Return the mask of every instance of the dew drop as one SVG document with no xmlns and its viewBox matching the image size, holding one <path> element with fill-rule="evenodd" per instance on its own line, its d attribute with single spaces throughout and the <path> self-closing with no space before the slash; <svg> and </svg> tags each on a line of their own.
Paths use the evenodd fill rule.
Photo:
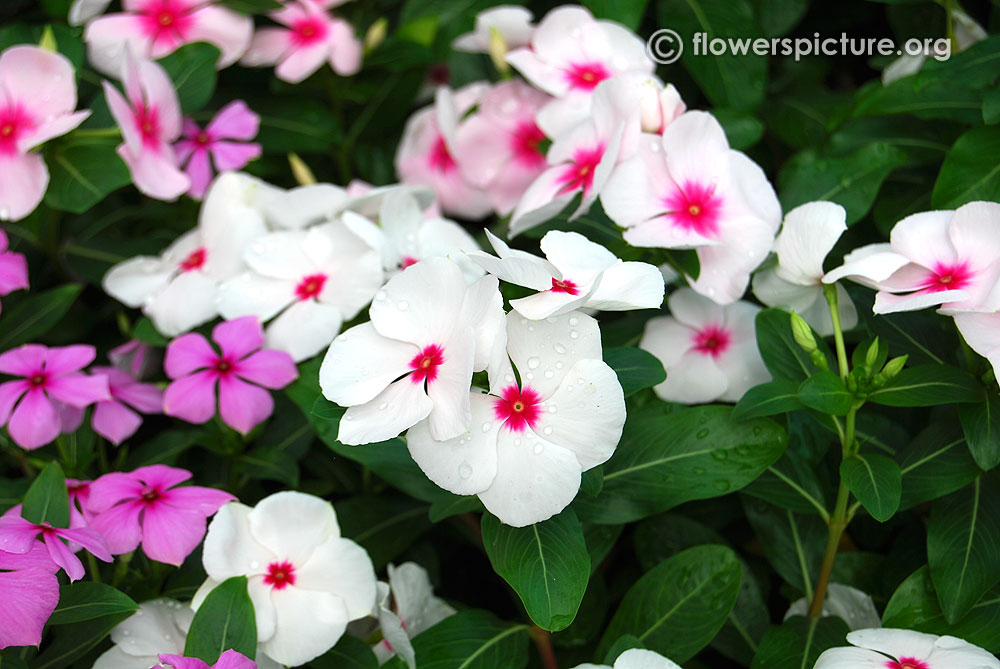
<svg viewBox="0 0 1000 669">
<path fill-rule="evenodd" d="M 520 446 L 522 442 L 522 439 L 520 438 L 515 438 L 513 442 L 513 445 L 516 446 Z"/>
<path fill-rule="evenodd" d="M 554 372 L 551 370 L 546 370 L 544 373 L 545 378 L 550 379 L 554 378 Z"/>
<path fill-rule="evenodd" d="M 693 467 L 692 472 L 696 475 L 702 475 L 706 473 L 705 469 L 701 467 Z"/>
<path fill-rule="evenodd" d="M 578 331 L 574 330 L 570 332 L 570 338 L 575 339 L 579 337 Z"/>
<path fill-rule="evenodd" d="M 722 479 L 713 482 L 713 487 L 720 492 L 724 492 L 728 491 L 731 487 L 729 481 Z"/>
<path fill-rule="evenodd" d="M 543 434 L 548 435 L 549 435 L 553 432 L 553 428 L 550 426 L 548 426 L 543 429 Z"/>
<path fill-rule="evenodd" d="M 257 561 L 251 561 L 249 565 L 251 569 L 255 570 L 259 568 L 261 564 Z"/>
<path fill-rule="evenodd" d="M 703 439 L 708 436 L 710 432 L 708 428 L 703 428 L 696 433 L 696 438 L 699 439 Z"/>
<path fill-rule="evenodd" d="M 399 311 L 405 311 L 407 310 L 409 306 L 408 302 L 404 300 L 397 303 L 396 306 Z"/>
<path fill-rule="evenodd" d="M 719 461 L 725 461 L 728 457 L 728 451 L 721 449 L 712 451 L 711 456 L 715 459 Z"/>
<path fill-rule="evenodd" d="M 551 413 L 556 413 L 557 411 L 557 407 L 554 405 L 552 405 L 548 407 L 548 412 Z"/>
<path fill-rule="evenodd" d="M 527 361 L 528 368 L 532 370 L 536 369 L 540 364 L 541 360 L 537 357 L 530 357 Z"/>
<path fill-rule="evenodd" d="M 375 298 L 377 301 L 381 301 L 385 299 L 386 297 L 386 292 L 383 290 L 381 290 L 376 293 Z"/>
<path fill-rule="evenodd" d="M 531 372 L 529 372 L 525 374 L 527 380 L 533 380 L 534 378 L 534 374 Z"/>
<path fill-rule="evenodd" d="M 483 433 L 485 433 L 489 432 L 492 426 L 492 422 L 485 422 L 481 425 L 481 429 Z"/>
<path fill-rule="evenodd" d="M 566 347 L 560 343 L 556 343 L 554 346 L 555 351 L 560 354 L 565 354 L 567 351 Z"/>
<path fill-rule="evenodd" d="M 388 403 L 386 402 L 382 402 L 378 407 L 378 408 L 380 411 L 384 410 L 388 407 Z"/>
<path fill-rule="evenodd" d="M 756 426 L 753 428 L 753 432 L 754 436 L 758 436 L 760 435 L 762 430 L 760 426 Z"/>
<path fill-rule="evenodd" d="M 544 445 L 540 443 L 537 443 L 534 447 L 532 452 L 536 455 L 540 455 L 543 453 L 544 449 Z M 550 431 L 551 431 L 551 428 L 545 428 Z"/>
<path fill-rule="evenodd" d="M 570 326 L 575 326 L 579 323 L 579 319 L 575 317 L 568 318 L 568 322 Z"/>
<path fill-rule="evenodd" d="M 557 369 L 563 369 L 564 365 L 565 364 L 561 361 L 557 361 L 555 365 Z"/>
<path fill-rule="evenodd" d="M 172 639 L 172 636 L 169 634 L 165 634 L 164 637 L 164 639 L 168 641 Z"/>
<path fill-rule="evenodd" d="M 470 478 L 473 472 L 471 465 L 467 462 L 463 462 L 459 468 L 459 474 L 462 479 L 466 479 Z"/>
<path fill-rule="evenodd" d="M 124 636 L 128 636 L 132 633 L 128 630 L 123 630 L 123 634 Z"/>
</svg>

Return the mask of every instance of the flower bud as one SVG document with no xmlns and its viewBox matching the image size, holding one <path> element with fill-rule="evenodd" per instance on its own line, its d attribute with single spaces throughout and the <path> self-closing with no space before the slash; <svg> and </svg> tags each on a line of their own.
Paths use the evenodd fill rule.
<svg viewBox="0 0 1000 669">
<path fill-rule="evenodd" d="M 864 363 L 868 370 L 874 370 L 874 369 L 878 361 L 879 353 L 879 340 L 877 336 L 867 350 Z"/>
<path fill-rule="evenodd" d="M 370 26 L 366 33 L 363 44 L 365 52 L 371 52 L 381 44 L 385 39 L 387 34 L 388 20 L 384 17 L 380 17 Z"/>
<path fill-rule="evenodd" d="M 39 43 L 39 47 L 45 51 L 56 52 L 58 45 L 51 26 L 50 25 L 46 25 Z"/>
<path fill-rule="evenodd" d="M 294 153 L 288 153 L 288 159 L 292 173 L 297 183 L 302 186 L 312 185 L 316 183 L 316 179 L 308 165 L 299 157 Z"/>
<path fill-rule="evenodd" d="M 490 31 L 489 54 L 494 66 L 501 75 L 505 75 L 509 72 L 510 67 L 506 60 L 506 56 L 508 49 L 506 42 L 503 36 L 497 28 L 491 26 Z"/>
<path fill-rule="evenodd" d="M 807 353 L 811 354 L 818 349 L 817 345 L 810 327 L 797 313 L 791 312 L 790 320 L 793 336 L 797 344 Z"/>
</svg>

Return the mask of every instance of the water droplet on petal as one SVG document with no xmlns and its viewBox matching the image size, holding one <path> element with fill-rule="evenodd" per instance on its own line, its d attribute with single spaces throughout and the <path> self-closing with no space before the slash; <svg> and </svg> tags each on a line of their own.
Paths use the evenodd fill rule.
<svg viewBox="0 0 1000 669">
<path fill-rule="evenodd" d="M 536 369 L 540 364 L 540 359 L 537 357 L 530 357 L 527 361 L 528 368 L 532 370 Z"/>
<path fill-rule="evenodd" d="M 579 319 L 575 317 L 570 317 L 572 318 L 569 318 L 568 322 L 570 326 L 575 326 L 579 323 Z"/>
<path fill-rule="evenodd" d="M 545 378 L 550 379 L 554 378 L 554 372 L 550 370 L 546 370 L 544 373 Z"/>
<path fill-rule="evenodd" d="M 492 427 L 492 423 L 490 422 L 484 422 L 481 427 L 482 432 L 485 433 L 489 432 Z"/>
<path fill-rule="evenodd" d="M 376 293 L 375 298 L 377 301 L 381 301 L 385 299 L 386 297 L 386 292 L 383 290 L 381 290 Z"/>
<path fill-rule="evenodd" d="M 533 451 L 535 455 L 541 455 L 544 451 L 544 445 L 540 443 L 538 443 L 534 446 Z M 551 428 L 545 428 L 550 431 L 551 431 Z"/>
<path fill-rule="evenodd" d="M 399 311 L 405 311 L 407 310 L 409 305 L 408 302 L 404 300 L 397 303 L 396 306 Z"/>
<path fill-rule="evenodd" d="M 577 331 L 575 330 L 574 330 L 570 332 L 570 338 L 574 339 L 578 338 L 579 335 Z"/>
<path fill-rule="evenodd" d="M 567 351 L 566 347 L 560 343 L 556 343 L 554 346 L 555 351 L 560 354 L 565 354 Z"/>
<path fill-rule="evenodd" d="M 549 426 L 548 426 L 543 429 L 543 434 L 548 435 L 549 435 L 553 432 L 553 428 Z"/>
<path fill-rule="evenodd" d="M 462 479 L 466 479 L 470 478 L 473 472 L 471 465 L 467 462 L 463 462 L 459 468 L 459 474 Z"/>
<path fill-rule="evenodd" d="M 378 408 L 381 412 L 381 410 L 385 410 L 388 406 L 388 403 L 386 402 L 382 402 L 379 406 Z"/>
</svg>

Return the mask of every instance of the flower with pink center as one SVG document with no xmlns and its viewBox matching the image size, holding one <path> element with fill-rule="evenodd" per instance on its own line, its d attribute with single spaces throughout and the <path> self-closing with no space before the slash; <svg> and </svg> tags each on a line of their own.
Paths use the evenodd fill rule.
<svg viewBox="0 0 1000 669">
<path fill-rule="evenodd" d="M 166 374 L 173 381 L 164 392 L 163 413 L 194 423 L 204 423 L 216 414 L 216 386 L 218 390 L 219 414 L 225 424 L 245 435 L 273 413 L 273 399 L 266 389 L 280 389 L 298 378 L 298 371 L 290 355 L 282 351 L 264 349 L 264 332 L 256 316 L 248 316 L 218 324 L 212 331 L 212 338 L 222 351 L 218 353 L 201 334 L 191 333 L 177 338 L 168 345 L 164 365 Z"/>
<path fill-rule="evenodd" d="M 241 62 L 245 66 L 267 66 L 276 64 L 275 73 L 279 79 L 292 83 L 301 82 L 327 62 L 336 73 L 343 76 L 355 74 L 361 67 L 362 46 L 350 24 L 326 12 L 325 3 L 312 2 L 308 0 L 288 0 L 282 9 L 268 15 L 284 28 L 259 28 Z"/>
<path fill-rule="evenodd" d="M 609 217 L 626 230 L 623 238 L 633 246 L 696 249 L 700 265 L 699 277 L 689 279 L 695 290 L 721 304 L 735 302 L 745 292 L 751 273 L 768 255 L 781 220 L 780 206 L 772 187 L 761 169 L 741 152 L 730 149 L 723 129 L 709 113 L 697 111 L 684 113 L 667 127 L 662 136 L 643 134 L 636 154 L 616 167 L 601 195 L 602 204 Z"/>
<path fill-rule="evenodd" d="M 578 493 L 581 473 L 606 461 L 614 453 L 622 432 L 626 414 L 623 391 L 615 372 L 603 361 L 598 322 L 581 312 L 575 311 L 533 322 L 513 312 L 506 316 L 506 346 L 503 371 L 490 377 L 490 393 L 471 392 L 470 397 L 472 418 L 468 429 L 451 439 L 436 440 L 427 421 L 420 422 L 407 432 L 407 446 L 414 460 L 435 484 L 458 495 L 478 495 L 485 507 L 505 524 L 520 527 L 545 520 L 563 510 Z"/>
<path fill-rule="evenodd" d="M 456 135 L 460 120 L 481 101 L 488 88 L 487 83 L 477 82 L 452 92 L 442 87 L 438 89 L 435 104 L 414 113 L 407 121 L 395 159 L 395 167 L 400 180 L 405 184 L 426 186 L 434 191 L 445 214 L 472 220 L 481 219 L 491 212 L 491 205 L 484 188 L 468 180 L 457 162 Z"/>
<path fill-rule="evenodd" d="M 377 293 L 369 311 L 371 321 L 347 330 L 333 341 L 320 368 L 320 385 L 326 398 L 348 408 L 340 423 L 338 438 L 344 444 L 376 443 L 393 438 L 425 417 L 434 438 L 449 439 L 466 431 L 470 423 L 469 389 L 474 370 L 499 370 L 503 321 L 502 300 L 495 277 L 484 277 L 469 287 L 459 266 L 445 258 L 430 258 L 402 270 Z"/>
<path fill-rule="evenodd" d="M 502 41 L 505 49 L 515 49 L 528 46 L 535 27 L 532 23 L 533 14 L 522 6 L 504 5 L 495 7 L 479 12 L 475 18 L 474 31 L 460 36 L 453 41 L 452 46 L 457 51 L 473 53 L 490 53 L 492 43 L 498 36 Z"/>
<path fill-rule="evenodd" d="M 847 635 L 847 641 L 853 646 L 828 649 L 821 654 L 813 669 L 1000 669 L 1000 660 L 987 651 L 963 640 L 952 636 L 939 636 L 902 629 L 876 628 L 853 631 Z"/>
<path fill-rule="evenodd" d="M 978 312 L 993 312 L 1000 308 L 1000 204 L 989 202 L 973 202 L 953 210 L 924 212 L 911 215 L 898 222 L 890 232 L 890 244 L 874 244 L 859 248 L 844 257 L 845 264 L 824 275 L 823 283 L 832 283 L 842 278 L 848 278 L 878 290 L 873 309 L 875 313 L 890 313 L 939 306 L 941 313 Z"/>
<path fill-rule="evenodd" d="M 201 541 L 205 533 L 206 519 L 217 511 L 219 507 L 236 498 L 224 491 L 198 486 L 175 487 L 192 477 L 188 471 L 163 465 L 149 465 L 127 473 L 117 472 L 106 474 L 91 482 L 87 509 L 91 517 L 89 526 L 105 537 L 111 553 L 116 555 L 135 551 L 141 543 L 144 552 L 149 559 L 179 566 Z"/>
<path fill-rule="evenodd" d="M 456 131 L 454 144 L 458 167 L 467 182 L 485 191 L 490 204 L 500 216 L 508 215 L 515 207 L 526 189 L 546 167 L 546 159 L 539 145 L 547 138 L 535 123 L 535 114 L 551 98 L 520 81 L 510 80 L 492 86 L 483 96 L 477 109 L 461 121 Z"/>
<path fill-rule="evenodd" d="M 688 288 L 681 288 L 667 298 L 671 316 L 656 317 L 647 322 L 639 347 L 651 353 L 659 359 L 667 373 L 667 379 L 653 389 L 663 401 L 698 404 L 716 401 L 735 402 L 751 387 L 770 380 L 770 376 L 760 356 L 755 337 L 755 317 L 761 308 L 743 301 L 721 306 Z"/>
<path fill-rule="evenodd" d="M 261 155 L 261 145 L 248 142 L 257 135 L 260 117 L 248 108 L 242 100 L 236 100 L 223 107 L 203 130 L 191 118 L 184 118 L 182 138 L 174 145 L 180 165 L 186 165 L 186 172 L 191 182 L 188 194 L 195 199 L 203 199 L 214 176 L 213 167 L 220 172 L 242 169 L 248 163 Z"/>
<path fill-rule="evenodd" d="M 88 518 L 90 514 L 86 509 L 86 505 L 90 495 L 90 481 L 76 480 L 67 478 L 66 480 L 70 519 L 70 528 L 74 529 L 88 526 Z"/>
<path fill-rule="evenodd" d="M 29 285 L 27 260 L 24 255 L 9 250 L 8 239 L 5 233 L 0 229 L 0 296 L 4 296 L 17 290 L 27 289 Z"/>
<path fill-rule="evenodd" d="M 512 248 L 487 230 L 486 234 L 498 257 L 479 252 L 469 253 L 472 260 L 503 281 L 541 291 L 531 296 L 510 300 L 511 307 L 526 318 L 538 320 L 581 308 L 615 311 L 660 307 L 664 295 L 664 278 L 657 267 L 642 262 L 623 262 L 602 246 L 575 232 L 551 231 L 545 234 L 540 243 L 545 259 Z"/>
<path fill-rule="evenodd" d="M 28 554 L 37 544 L 36 538 L 40 535 L 51 561 L 64 570 L 71 582 L 81 578 L 87 573 L 80 560 L 66 544 L 64 540 L 83 548 L 104 562 L 110 562 L 112 558 L 104 537 L 92 528 L 75 528 L 71 529 L 54 527 L 48 522 L 34 523 L 22 517 L 20 506 L 15 506 L 0 518 L 0 556 L 4 552 L 18 554 Z"/>
<path fill-rule="evenodd" d="M 384 639 L 372 648 L 382 665 L 395 655 L 401 657 L 410 669 L 417 668 L 415 653 L 410 639 L 455 613 L 454 609 L 443 600 L 435 596 L 427 571 L 414 562 L 407 562 L 397 567 L 390 563 L 387 568 L 388 574 L 388 583 L 378 581 L 377 586 L 377 606 L 374 612 Z"/>
<path fill-rule="evenodd" d="M 75 128 L 89 115 L 89 111 L 74 112 L 77 102 L 74 67 L 65 56 L 34 46 L 21 45 L 5 49 L 0 56 L 0 174 L 0 220 L 18 220 L 30 214 L 42 200 L 48 184 L 49 174 L 41 154 L 32 150 L 50 139 L 64 134 Z M 0 254 L 0 294 L 2 294 L 6 272 L 11 269 L 5 266 Z M 0 251 L 7 249 L 4 237 Z"/>
<path fill-rule="evenodd" d="M 138 256 L 113 266 L 104 277 L 102 284 L 108 294 L 130 307 L 141 308 L 160 332 L 168 336 L 174 336 L 212 320 L 219 314 L 217 301 L 220 283 L 246 269 L 242 254 L 250 241 L 267 232 L 262 208 L 243 200 L 238 192 L 241 188 L 239 175 L 230 172 L 215 180 L 202 206 L 197 228 L 181 236 L 158 257 Z"/>
<path fill-rule="evenodd" d="M 108 81 L 103 82 L 105 97 L 113 117 L 121 130 L 124 141 L 116 150 L 129 169 L 135 186 L 146 195 L 158 199 L 172 201 L 191 188 L 190 178 L 179 169 L 172 144 L 180 136 L 182 127 L 179 101 L 170 78 L 159 64 L 149 61 L 136 61 L 127 56 L 124 60 L 123 82 L 126 98 Z"/>
<path fill-rule="evenodd" d="M 28 344 L 0 354 L 0 373 L 22 378 L 0 384 L 0 425 L 6 423 L 8 432 L 15 443 L 29 450 L 41 447 L 55 439 L 60 432 L 60 420 L 53 400 L 81 409 L 96 402 L 110 399 L 108 380 L 104 375 L 88 376 L 80 371 L 97 357 L 95 349 L 88 345 L 76 345 L 50 348 L 36 344 Z"/>
<path fill-rule="evenodd" d="M 251 508 L 236 502 L 223 506 L 210 524 L 203 548 L 203 563 L 208 579 L 195 595 L 192 605 L 196 610 L 215 586 L 232 576 L 247 576 L 249 595 L 254 607 L 260 648 L 268 657 L 283 665 L 299 666 L 324 653 L 335 645 L 345 631 L 347 622 L 369 616 L 375 605 L 376 583 L 373 565 L 365 550 L 352 541 L 341 537 L 335 511 L 330 503 L 308 494 L 288 491 L 270 495 Z"/>
<path fill-rule="evenodd" d="M 171 53 L 183 45 L 195 42 L 206 42 L 218 47 L 221 53 L 217 67 L 223 68 L 233 64 L 242 56 L 250 43 L 253 27 L 252 18 L 228 9 L 215 0 L 123 0 L 122 7 L 124 11 L 94 18 L 86 26 L 83 37 L 88 46 L 88 62 L 106 75 L 114 76 L 118 73 L 123 55 L 128 54 L 139 59 L 157 60 Z"/>
<path fill-rule="evenodd" d="M 93 367 L 91 372 L 107 376 L 111 399 L 98 402 L 95 406 L 92 421 L 94 431 L 118 446 L 134 434 L 142 423 L 141 414 L 159 414 L 162 410 L 163 393 L 155 384 L 139 382 L 136 378 L 123 370 L 113 367 Z"/>
<path fill-rule="evenodd" d="M 59 568 L 52 560 L 45 546 L 40 541 L 33 541 L 29 550 L 22 553 L 17 553 L 0 550 L 0 590 L 3 594 L 4 602 L 0 609 L 0 650 L 13 646 L 38 646 L 41 642 L 43 628 L 59 602 L 59 582 L 55 574 Z"/>
<path fill-rule="evenodd" d="M 173 654 L 159 654 L 158 658 L 161 664 L 151 669 L 258 669 L 258 664 L 232 648 L 222 652 L 215 664 L 209 665 L 204 660 Z"/>
<path fill-rule="evenodd" d="M 219 287 L 218 308 L 224 318 L 231 319 L 251 315 L 268 322 L 265 341 L 268 347 L 287 352 L 296 362 L 313 357 L 327 347 L 339 332 L 343 322 L 353 319 L 371 300 L 384 281 L 380 253 L 352 230 L 340 219 L 302 230 L 280 231 L 261 236 L 246 247 L 243 257 L 250 270 L 237 275 L 226 281 Z"/>
</svg>

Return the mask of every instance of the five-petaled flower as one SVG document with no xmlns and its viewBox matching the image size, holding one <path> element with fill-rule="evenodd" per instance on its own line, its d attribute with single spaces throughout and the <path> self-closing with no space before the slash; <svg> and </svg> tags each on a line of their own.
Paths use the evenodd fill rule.
<svg viewBox="0 0 1000 669">
<path fill-rule="evenodd" d="M 34 523 L 21 516 L 21 507 L 17 504 L 0 518 L 0 552 L 20 554 L 29 553 L 37 544 L 36 538 L 40 535 L 51 561 L 64 570 L 71 581 L 77 581 L 85 575 L 85 569 L 79 559 L 63 541 L 63 539 L 85 549 L 99 559 L 110 563 L 112 557 L 104 537 L 92 528 L 63 528 L 55 527 L 49 522 Z"/>
<path fill-rule="evenodd" d="M 257 135 L 260 119 L 242 100 L 235 100 L 221 109 L 203 130 L 190 117 L 183 120 L 182 139 L 176 143 L 175 148 L 180 165 L 184 165 L 191 184 L 188 194 L 195 199 L 203 199 L 214 176 L 213 163 L 215 171 L 222 172 L 242 169 L 246 164 L 260 156 L 262 150 L 260 144 L 248 142 Z"/>
<path fill-rule="evenodd" d="M 22 553 L 9 552 L 5 549 L 0 550 L 0 590 L 4 597 L 3 606 L 0 606 L 0 650 L 12 646 L 36 646 L 41 643 L 43 628 L 59 601 L 59 582 L 55 574 L 59 568 L 52 559 L 42 542 L 34 540 L 29 550 Z"/>
<path fill-rule="evenodd" d="M 828 649 L 817 660 L 814 669 L 949 669 L 1000 669 L 1000 660 L 985 650 L 960 639 L 950 636 L 939 636 L 901 629 L 877 628 L 852 631 L 847 636 L 847 640 L 853 646 Z"/>
</svg>

